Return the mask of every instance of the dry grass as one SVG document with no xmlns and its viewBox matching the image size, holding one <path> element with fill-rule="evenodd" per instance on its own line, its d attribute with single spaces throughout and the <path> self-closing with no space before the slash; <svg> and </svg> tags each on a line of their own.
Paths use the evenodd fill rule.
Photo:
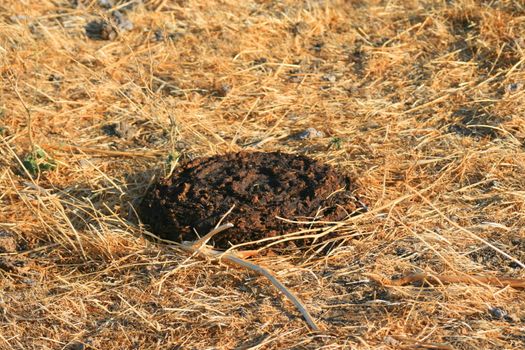
<svg viewBox="0 0 525 350">
<path fill-rule="evenodd" d="M 111 41 L 88 40 L 83 29 L 87 21 L 109 15 L 93 0 L 77 8 L 62 0 L 25 1 L 5 0 L 0 3 L 0 59 L 2 91 L 0 103 L 0 226 L 3 251 L 0 255 L 0 348 L 10 349 L 525 349 L 525 291 L 505 287 L 474 284 L 383 286 L 367 277 L 372 274 L 386 278 L 419 271 L 436 275 L 459 274 L 524 278 L 525 246 L 525 72 L 525 8 L 521 0 L 459 1 L 301 1 L 169 0 L 140 5 L 127 14 L 135 27 Z M 312 335 L 294 306 L 281 296 L 262 276 L 190 256 L 180 248 L 148 240 L 134 215 L 133 206 L 153 179 L 169 172 L 168 155 L 186 158 L 254 148 L 304 153 L 328 162 L 354 175 L 371 212 L 331 227 L 339 232 L 343 243 L 326 257 L 303 254 L 259 257 L 251 260 L 267 267 L 303 301 L 324 331 Z M 32 178 L 20 165 L 37 144 L 56 162 L 56 168 Z M 324 132 L 325 137 L 295 142 L 286 136 L 312 126 Z M 133 125 L 132 131 L 108 136 L 108 124 Z"/>
</svg>

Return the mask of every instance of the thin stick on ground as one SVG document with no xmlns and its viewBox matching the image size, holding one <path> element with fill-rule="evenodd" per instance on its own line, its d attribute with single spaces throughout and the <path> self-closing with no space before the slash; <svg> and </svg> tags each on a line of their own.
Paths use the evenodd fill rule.
<svg viewBox="0 0 525 350">
<path fill-rule="evenodd" d="M 195 242 L 186 242 L 181 245 L 183 249 L 194 254 L 199 254 L 208 258 L 214 258 L 228 263 L 246 268 L 264 276 L 279 290 L 290 300 L 303 316 L 309 327 L 313 331 L 320 331 L 320 329 L 307 309 L 301 301 L 268 270 L 254 263 L 245 260 L 239 256 L 251 255 L 253 252 L 246 252 L 247 254 L 242 254 L 245 252 L 234 253 L 224 253 L 213 249 L 206 245 L 206 242 L 215 235 L 225 230 L 234 226 L 232 223 L 227 223 L 217 227 Z"/>
<path fill-rule="evenodd" d="M 216 227 L 207 234 L 201 238 L 196 241 L 192 242 L 188 242 L 194 250 L 198 250 L 206 245 L 209 240 L 215 235 L 225 230 L 233 227 L 234 225 L 230 223 L 225 223 L 227 224 L 221 225 Z"/>
<path fill-rule="evenodd" d="M 296 307 L 301 313 L 312 331 L 320 331 L 320 329 L 317 325 L 308 311 L 302 302 L 289 290 L 268 270 L 256 264 L 247 261 L 237 256 L 230 254 L 223 254 L 225 255 L 220 255 L 220 259 L 224 259 L 230 262 L 243 267 L 247 268 L 264 276 L 269 279 L 271 283 L 285 295 Z"/>
<path fill-rule="evenodd" d="M 434 275 L 423 272 L 419 272 L 417 273 L 408 274 L 399 278 L 391 279 L 374 274 L 366 274 L 369 278 L 382 285 L 389 286 L 404 286 L 411 283 L 418 282 L 426 282 L 432 284 L 447 284 L 456 283 L 475 284 L 473 283 L 502 287 L 509 286 L 516 289 L 525 289 L 525 279 L 519 279 L 500 277 L 489 276 L 469 275 L 466 274 L 462 276 L 456 275 L 443 275 L 445 274 Z"/>
</svg>

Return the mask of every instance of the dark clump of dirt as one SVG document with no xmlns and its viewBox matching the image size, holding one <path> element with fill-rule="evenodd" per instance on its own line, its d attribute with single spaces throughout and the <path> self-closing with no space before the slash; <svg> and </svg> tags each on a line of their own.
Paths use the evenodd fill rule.
<svg viewBox="0 0 525 350">
<path fill-rule="evenodd" d="M 142 221 L 150 227 L 151 231 L 163 238 L 175 241 L 192 241 L 198 238 L 196 231 L 202 236 L 211 230 L 230 209 L 235 206 L 224 221 L 234 223 L 234 227 L 218 234 L 211 240 L 211 244 L 220 249 L 226 249 L 232 245 L 249 242 L 297 231 L 299 225 L 278 218 L 310 222 L 314 220 L 331 221 L 339 221 L 365 208 L 352 192 L 355 188 L 350 178 L 339 173 L 330 166 L 305 156 L 280 153 L 242 152 L 193 160 L 181 165 L 171 176 L 153 185 L 147 193 L 140 206 L 139 210 Z M 277 248 L 291 248 L 308 244 L 307 238 L 279 244 Z M 251 248 L 264 246 L 267 242 L 250 245 Z"/>
<path fill-rule="evenodd" d="M 116 30 L 111 24 L 106 21 L 102 20 L 93 20 L 86 24 L 85 29 L 86 34 L 90 39 L 95 40 L 114 40 L 118 35 Z"/>
</svg>

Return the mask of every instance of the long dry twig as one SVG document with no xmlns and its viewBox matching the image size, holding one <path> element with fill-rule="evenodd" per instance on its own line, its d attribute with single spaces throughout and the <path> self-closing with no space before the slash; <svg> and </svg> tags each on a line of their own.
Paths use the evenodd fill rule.
<svg viewBox="0 0 525 350">
<path fill-rule="evenodd" d="M 197 241 L 193 242 L 186 242 L 181 245 L 183 249 L 193 254 L 200 255 L 210 258 L 218 259 L 234 265 L 244 267 L 264 276 L 269 279 L 271 283 L 287 297 L 296 307 L 303 316 L 309 327 L 313 331 L 320 331 L 320 329 L 307 309 L 301 301 L 268 270 L 254 263 L 245 260 L 238 255 L 245 257 L 254 253 L 252 252 L 247 252 L 249 254 L 242 254 L 246 252 L 235 252 L 226 253 L 215 250 L 206 244 L 207 241 L 217 234 L 234 226 L 230 222 L 215 228 Z"/>
<path fill-rule="evenodd" d="M 516 289 L 525 289 L 525 279 L 516 279 L 512 278 L 488 276 L 470 275 L 466 274 L 462 276 L 456 275 L 446 275 L 442 274 L 436 275 L 430 274 L 423 272 L 416 273 L 408 274 L 399 278 L 391 279 L 374 274 L 366 274 L 366 276 L 378 283 L 385 286 L 402 286 L 416 282 L 426 282 L 432 284 L 448 284 L 455 283 L 476 284 L 474 283 L 502 287 L 509 286 Z"/>
</svg>

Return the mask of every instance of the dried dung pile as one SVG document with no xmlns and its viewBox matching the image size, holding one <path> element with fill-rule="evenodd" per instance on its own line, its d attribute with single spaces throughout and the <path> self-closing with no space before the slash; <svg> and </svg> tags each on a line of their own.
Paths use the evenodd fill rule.
<svg viewBox="0 0 525 350">
<path fill-rule="evenodd" d="M 146 195 L 140 207 L 140 213 L 142 221 L 150 226 L 151 231 L 166 239 L 177 241 L 190 241 L 198 239 L 195 230 L 202 236 L 212 229 L 227 212 L 234 206 L 226 221 L 233 223 L 234 227 L 214 237 L 210 243 L 217 248 L 226 249 L 232 245 L 260 240 L 265 238 L 277 236 L 298 230 L 298 225 L 279 218 L 310 222 L 314 220 L 331 221 L 343 220 L 361 207 L 353 192 L 355 188 L 350 178 L 339 173 L 330 166 L 305 156 L 275 152 L 270 153 L 256 152 L 240 152 L 194 160 L 181 165 L 171 176 L 153 185 Z M 303 239 L 279 244 L 279 248 L 301 246 L 310 242 Z M 251 245 L 251 247 L 260 247 L 268 242 Z"/>
</svg>

